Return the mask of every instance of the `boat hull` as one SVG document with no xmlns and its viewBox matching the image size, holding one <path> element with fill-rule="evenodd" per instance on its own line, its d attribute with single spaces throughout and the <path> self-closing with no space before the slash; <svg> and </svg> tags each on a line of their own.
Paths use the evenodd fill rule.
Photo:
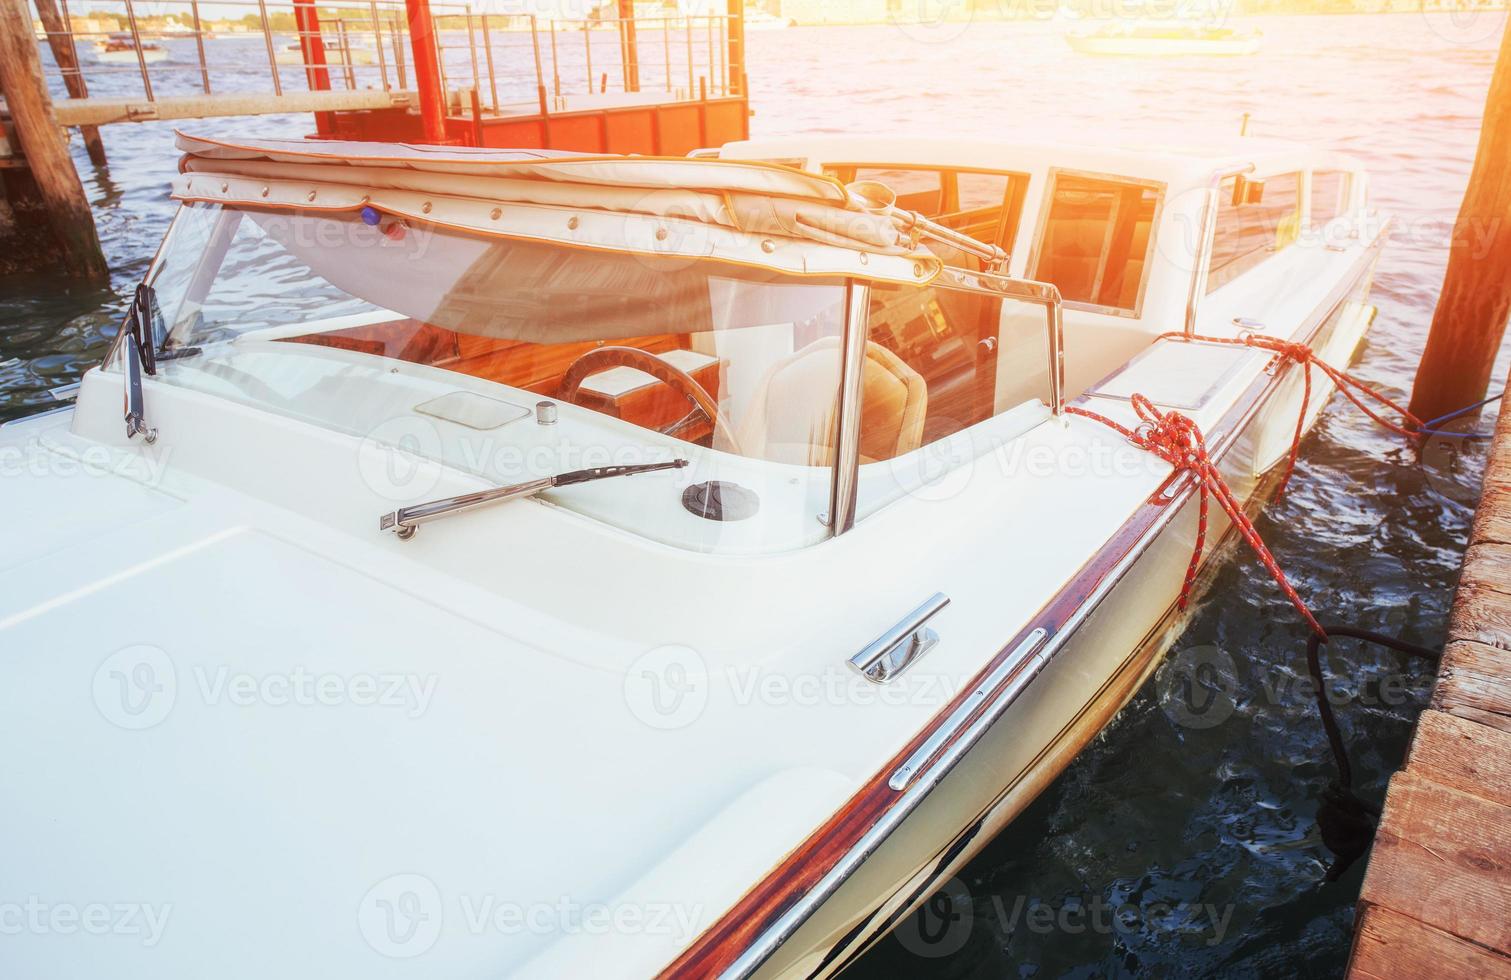
<svg viewBox="0 0 1511 980">
<path fill-rule="evenodd" d="M 934 790 L 758 971 L 759 977 L 835 975 L 917 908 L 1039 795 L 1135 694 L 1182 631 L 1187 618 L 1175 608 L 1197 533 L 1198 503 L 1193 495 L 1023 692 Z M 1234 493 L 1253 511 L 1261 507 L 1291 444 L 1302 396 L 1301 370 L 1294 366 L 1269 390 L 1219 463 Z M 1372 260 L 1315 332 L 1313 345 L 1327 362 L 1343 365 L 1351 362 L 1374 316 L 1367 302 L 1373 265 Z M 1225 549 L 1209 543 L 1228 538 L 1231 524 L 1215 506 L 1210 513 L 1204 578 L 1222 566 Z M 1316 379 L 1306 425 L 1314 424 L 1333 389 Z M 1275 601 L 1288 609 L 1285 599 L 1276 592 Z"/>
</svg>

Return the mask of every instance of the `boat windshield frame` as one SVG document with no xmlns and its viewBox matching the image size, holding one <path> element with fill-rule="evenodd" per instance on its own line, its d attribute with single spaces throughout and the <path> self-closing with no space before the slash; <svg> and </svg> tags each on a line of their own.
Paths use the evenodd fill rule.
<svg viewBox="0 0 1511 980">
<path fill-rule="evenodd" d="M 860 462 L 862 373 L 865 365 L 871 280 L 853 275 L 840 277 L 845 287 L 844 323 L 841 338 L 840 386 L 830 489 L 829 529 L 832 537 L 852 531 L 856 521 Z M 1055 285 L 996 273 L 945 265 L 928 282 L 911 284 L 920 288 L 933 285 L 1040 306 L 1045 317 L 1049 411 L 1056 417 L 1063 415 L 1066 404 L 1063 301 Z M 172 220 L 141 282 L 150 286 L 160 272 L 190 209 L 205 204 L 186 200 Z M 120 365 L 125 354 L 122 344 L 127 332 L 122 329 L 100 365 L 107 370 Z M 172 348 L 165 345 L 170 336 L 150 337 L 155 353 L 172 355 Z M 561 246 L 559 242 L 546 239 L 530 239 L 546 246 Z M 240 205 L 225 205 L 229 209 L 256 210 Z M 459 229 L 447 229 L 455 234 L 467 234 Z M 876 280 L 895 286 L 895 280 Z M 714 265 L 724 264 L 717 259 L 708 259 Z"/>
</svg>

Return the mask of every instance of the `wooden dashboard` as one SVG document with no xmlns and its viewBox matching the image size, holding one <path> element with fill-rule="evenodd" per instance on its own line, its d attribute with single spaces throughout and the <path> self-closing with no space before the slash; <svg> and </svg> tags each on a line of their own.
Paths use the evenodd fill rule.
<svg viewBox="0 0 1511 980">
<path fill-rule="evenodd" d="M 286 342 L 309 344 L 385 356 L 412 363 L 432 365 L 551 398 L 556 396 L 561 380 L 573 362 L 587 352 L 610 343 L 664 356 L 695 379 L 716 401 L 719 396 L 721 362 L 717 358 L 691 351 L 687 334 L 663 334 L 621 338 L 613 340 L 547 344 L 466 334 L 409 318 L 287 338 Z M 589 377 L 575 400 L 577 404 L 649 428 L 660 428 L 683 418 L 692 406 L 678 393 L 641 372 L 616 367 L 615 372 L 632 371 L 638 378 L 619 376 L 599 384 Z M 679 437 L 695 443 L 711 435 L 710 426 L 703 425 L 687 428 Z"/>
</svg>

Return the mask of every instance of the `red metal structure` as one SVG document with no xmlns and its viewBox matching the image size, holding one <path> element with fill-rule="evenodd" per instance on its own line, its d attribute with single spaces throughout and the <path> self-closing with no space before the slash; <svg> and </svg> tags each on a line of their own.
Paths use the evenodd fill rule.
<svg viewBox="0 0 1511 980">
<path fill-rule="evenodd" d="M 702 16 L 710 36 L 706 49 L 710 64 L 693 67 L 694 21 L 690 18 L 653 18 L 635 18 L 633 0 L 617 0 L 618 18 L 580 22 L 570 30 L 591 48 L 590 29 L 618 28 L 619 92 L 609 92 L 608 71 L 589 79 L 589 92 L 566 96 L 556 72 L 557 25 L 530 23 L 536 85 L 534 103 L 500 106 L 495 87 L 492 109 L 482 110 L 475 81 L 470 89 L 448 86 L 445 51 L 457 49 L 441 42 L 451 14 L 438 25 L 429 0 L 404 0 L 418 107 L 318 113 L 317 137 L 519 148 L 548 148 L 600 153 L 681 156 L 694 149 L 746 138 L 749 133 L 742 0 L 727 0 L 726 13 Z M 296 0 L 308 78 L 312 90 L 331 86 L 313 0 Z M 493 82 L 494 47 L 485 20 L 480 47 L 470 12 L 465 19 L 475 80 L 480 51 L 488 60 L 489 82 Z M 642 88 L 643 69 L 655 62 L 667 92 L 662 98 Z M 687 47 L 673 85 L 672 36 Z M 716 51 L 711 39 L 717 22 L 720 44 Z M 547 46 L 552 69 L 544 69 Z"/>
<path fill-rule="evenodd" d="M 449 138 L 446 123 L 446 97 L 440 72 L 439 52 L 436 42 L 434 21 L 428 0 L 405 0 L 414 60 L 413 66 L 418 94 L 423 143 L 451 143 L 460 141 Z"/>
<path fill-rule="evenodd" d="M 310 91 L 328 91 L 331 87 L 324 42 L 321 34 L 315 0 L 293 0 L 293 12 L 296 23 L 303 60 L 306 66 L 306 77 Z M 326 134 L 333 128 L 331 113 L 321 112 L 315 114 L 317 133 Z"/>
<path fill-rule="evenodd" d="M 638 56 L 638 41 L 634 18 L 634 0 L 617 0 L 617 10 L 621 25 L 621 39 L 622 61 L 625 73 L 625 83 L 627 91 L 638 91 L 640 87 Z"/>
</svg>

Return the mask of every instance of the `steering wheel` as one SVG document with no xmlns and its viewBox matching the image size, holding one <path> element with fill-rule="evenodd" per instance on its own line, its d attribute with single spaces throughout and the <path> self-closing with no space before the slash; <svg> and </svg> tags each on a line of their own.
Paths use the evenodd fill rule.
<svg viewBox="0 0 1511 980">
<path fill-rule="evenodd" d="M 606 346 L 593 349 L 581 355 L 569 366 L 558 387 L 557 398 L 575 404 L 582 384 L 589 377 L 615 367 L 629 367 L 643 372 L 675 390 L 690 402 L 692 407 L 688 414 L 656 431 L 675 437 L 699 421 L 705 421 L 712 426 L 716 441 L 736 454 L 740 452 L 733 433 L 721 416 L 715 399 L 690 375 L 652 353 L 636 348 L 624 346 Z"/>
</svg>

